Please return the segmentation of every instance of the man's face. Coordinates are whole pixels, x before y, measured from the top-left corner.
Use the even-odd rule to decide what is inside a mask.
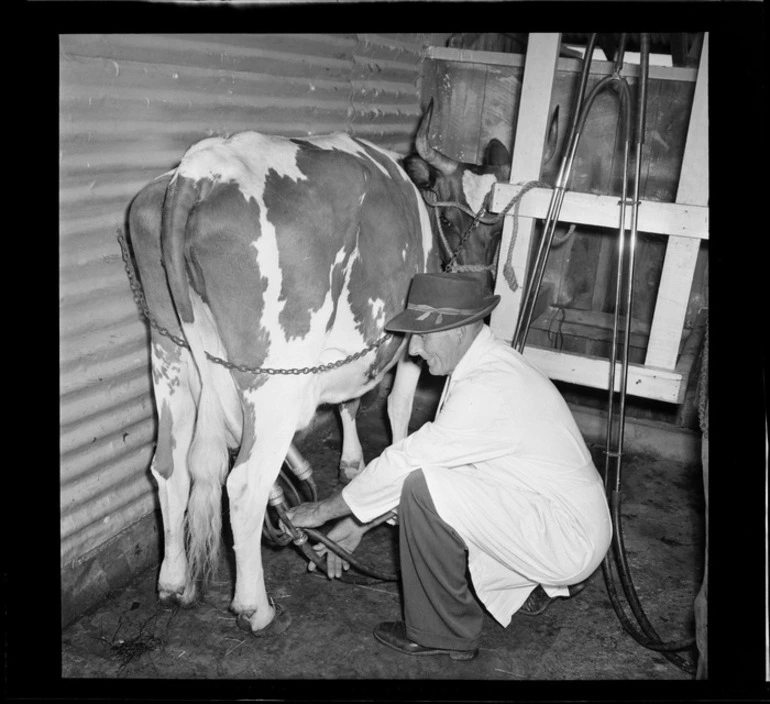
[[[419,356],[426,360],[430,373],[437,376],[441,376],[451,374],[462,356],[462,352],[460,343],[462,335],[459,328],[454,328],[449,330],[422,334],[412,334],[409,345],[409,355]]]

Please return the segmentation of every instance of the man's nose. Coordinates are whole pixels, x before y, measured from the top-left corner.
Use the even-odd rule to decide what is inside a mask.
[[[410,339],[409,346],[409,354],[412,356],[417,356],[421,352],[422,346],[418,335],[412,335]]]

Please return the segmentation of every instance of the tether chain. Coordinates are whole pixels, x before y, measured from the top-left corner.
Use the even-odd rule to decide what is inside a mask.
[[[178,345],[185,348],[190,349],[189,344],[183,339],[173,334],[166,328],[160,325],[150,311],[143,293],[142,288],[135,275],[128,250],[125,238],[120,229],[118,229],[118,241],[120,245],[125,269],[127,274],[134,299],[144,316],[148,321],[150,325],[156,329],[160,334],[170,339]]]
[[[377,340],[369,344],[362,350],[337,361],[312,367],[290,368],[250,367],[248,365],[233,363],[206,352],[204,353],[208,359],[229,369],[247,373],[273,375],[296,375],[320,373],[338,368],[364,356],[371,351],[379,347],[393,335],[386,333]],[[189,344],[183,339],[173,334],[166,328],[160,325],[150,311],[145,298],[140,284],[135,275],[123,233],[118,229],[118,241],[121,248],[124,265],[132,291],[134,299],[146,319],[160,334],[170,339],[178,345],[190,350]]]

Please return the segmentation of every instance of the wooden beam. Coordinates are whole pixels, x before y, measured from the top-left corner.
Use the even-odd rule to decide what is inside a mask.
[[[696,246],[699,239],[708,239],[709,211],[707,205],[695,205],[685,202],[669,203],[641,200],[639,210],[638,230],[643,232],[676,236],[695,240]],[[562,222],[600,226],[617,230],[619,222],[619,198],[615,196],[600,195],[570,191],[565,194],[559,218]],[[519,217],[545,219],[553,190],[546,188],[534,188],[525,194],[520,203]],[[500,212],[521,189],[521,185],[497,183],[495,187],[491,207],[492,212]],[[630,229],[632,213],[630,208],[626,210],[626,227]]]
[[[671,369],[675,369],[700,244],[699,240],[685,237],[671,236],[668,241],[651,328],[650,338],[645,364]],[[676,201],[693,205],[707,206],[709,197],[708,124],[708,60],[709,36],[706,32],[699,67]]]
[[[517,181],[525,182],[539,179],[545,145],[552,91],[560,43],[560,34],[530,34],[522,82],[516,134],[511,170]],[[520,288],[513,292],[502,273],[507,254],[500,257],[495,292],[501,296],[501,302],[493,312],[490,323],[492,329],[498,336],[508,339],[512,338],[520,306],[535,221],[531,218],[519,217],[517,237],[511,263]],[[503,229],[500,253],[507,253],[512,239],[512,218],[506,218]]]
[[[542,372],[552,379],[594,388],[607,389],[609,378],[609,361],[603,358],[555,351],[527,345],[523,356]],[[682,383],[683,375],[675,371],[633,364],[629,364],[627,394],[670,403],[680,403],[685,390]],[[615,390],[619,392],[622,372],[620,363],[616,363]]]
[[[525,56],[521,54],[509,54],[497,52],[481,51],[444,47],[429,46],[423,52],[423,56],[428,59],[466,63],[513,67],[513,68],[525,66]],[[655,80],[668,80],[690,82],[696,82],[697,68],[669,67],[650,65],[649,70],[649,78]],[[582,68],[582,59],[562,57],[558,59],[557,68],[559,72],[572,73],[579,73]],[[590,75],[598,77],[611,74],[614,69],[614,63],[607,61],[599,61],[593,60],[589,71]],[[636,78],[639,74],[639,65],[625,63],[620,73],[627,78]]]

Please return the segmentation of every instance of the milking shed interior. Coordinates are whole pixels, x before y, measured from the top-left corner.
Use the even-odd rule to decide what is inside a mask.
[[[453,159],[478,164],[485,142],[496,136],[512,150],[512,183],[495,186],[490,211],[499,213],[529,184],[506,216],[497,262],[496,292],[503,297],[489,324],[498,337],[514,341],[517,318],[529,292],[533,311],[523,354],[555,381],[569,403],[601,471],[607,447],[608,385],[616,310],[615,285],[619,259],[618,220],[622,155],[616,95],[600,92],[586,122],[538,288],[528,292],[573,115],[588,34],[371,33],[367,34],[62,34],[59,38],[60,100],[60,255],[61,603],[64,634],[157,568],[162,551],[162,525],[149,466],[157,430],[150,378],[148,328],[134,300],[117,241],[130,200],[149,180],[173,167],[188,146],[205,137],[253,129],[294,138],[343,130],[405,155],[425,106],[433,99],[436,106],[429,133],[431,144]],[[688,541],[679,544],[691,573],[680,607],[690,612],[667,637],[696,637],[695,595],[703,583],[705,514],[701,487],[708,465],[709,177],[709,31],[650,35],[651,60],[647,82],[645,138],[642,142],[637,224],[629,204],[625,229],[637,229],[631,315],[618,315],[620,326],[629,321],[627,368],[618,362],[614,382],[619,390],[627,370],[623,451],[688,475]],[[653,675],[644,666],[620,672],[611,669],[574,670],[566,679],[693,678],[706,641],[690,644],[688,670],[656,656]],[[312,453],[331,452],[338,432],[333,410],[321,407],[311,427],[296,439],[311,463],[325,464]],[[466,678],[448,670],[389,670],[381,663],[368,671],[365,656],[345,678]],[[588,90],[611,73],[619,35],[600,35],[587,79]],[[640,82],[641,34],[628,34],[622,73],[636,97]],[[561,679],[557,669],[522,672],[508,665],[472,674],[473,678]],[[182,674],[157,669],[127,677],[261,677],[261,673],[199,670]],[[65,659],[64,677],[127,676],[86,666],[88,655]],[[559,106],[555,158],[543,165],[551,116]],[[437,385],[423,378],[415,405],[431,409]],[[379,423],[382,394],[372,392],[363,405]],[[301,568],[302,558],[287,548],[280,559]],[[639,648],[620,628],[617,638]],[[600,576],[592,582],[595,593],[603,589]],[[117,646],[102,637],[108,654]],[[613,624],[612,608],[601,602]]]

